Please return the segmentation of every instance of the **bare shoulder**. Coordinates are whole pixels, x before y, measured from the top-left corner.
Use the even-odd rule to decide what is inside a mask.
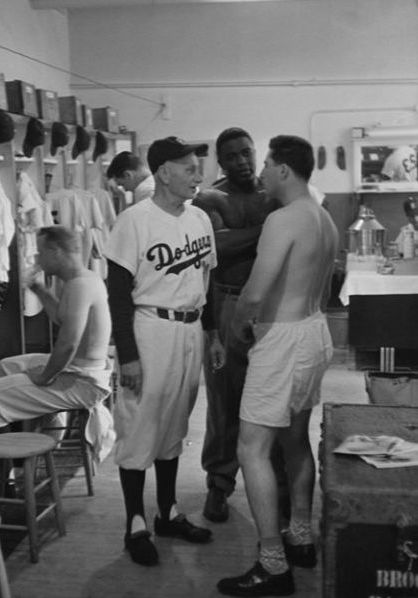
[[[87,270],[80,275],[66,282],[64,286],[63,293],[73,296],[82,295],[84,298],[89,297],[93,298],[97,293],[106,295],[106,288],[103,281],[96,273],[89,270]]]
[[[218,210],[222,211],[222,209],[225,205],[228,200],[228,194],[221,190],[212,188],[210,189],[206,189],[202,191],[197,195],[193,201],[193,205],[197,206],[207,212],[209,211]]]

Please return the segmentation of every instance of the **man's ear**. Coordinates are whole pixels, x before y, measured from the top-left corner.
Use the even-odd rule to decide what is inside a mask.
[[[290,169],[288,165],[284,163],[281,163],[279,166],[280,171],[279,169],[280,176],[283,180],[288,179],[290,174]]]
[[[163,183],[167,185],[170,179],[170,173],[168,165],[165,163],[158,168],[157,173],[159,178]]]

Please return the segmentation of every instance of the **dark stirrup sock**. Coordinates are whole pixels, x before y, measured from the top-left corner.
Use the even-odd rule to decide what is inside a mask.
[[[124,497],[126,513],[126,532],[128,536],[131,532],[131,526],[134,515],[140,515],[145,520],[143,497],[145,478],[145,470],[125,469],[120,466],[119,471],[120,479]]]
[[[155,460],[154,464],[156,474],[157,496],[157,501],[161,518],[165,520],[169,519],[171,508],[176,502],[176,481],[178,468],[179,458],[177,457],[170,460]]]

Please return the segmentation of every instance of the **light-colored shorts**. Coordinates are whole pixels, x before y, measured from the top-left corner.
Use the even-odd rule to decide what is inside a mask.
[[[288,427],[291,422],[291,416],[316,405],[320,399],[320,387],[323,376],[331,360],[333,351],[331,338],[325,315],[320,311],[302,320],[293,322],[263,323],[256,325],[254,330],[256,342],[249,352],[249,363],[240,408],[240,419],[256,424],[277,427]]]

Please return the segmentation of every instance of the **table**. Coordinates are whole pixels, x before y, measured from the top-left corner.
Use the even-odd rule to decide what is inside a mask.
[[[394,349],[418,349],[418,275],[383,275],[371,272],[351,271],[347,274],[339,295],[341,302],[349,307],[349,344],[357,348],[380,349],[380,370],[385,371],[394,371]]]
[[[340,291],[339,298],[343,305],[347,306],[350,302],[350,297],[354,295],[411,295],[418,294],[418,275],[384,275],[367,271],[353,271],[347,272],[342,288]]]

